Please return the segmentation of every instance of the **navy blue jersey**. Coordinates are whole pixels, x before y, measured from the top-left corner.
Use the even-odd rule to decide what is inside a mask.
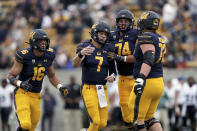
[[[153,44],[155,47],[155,60],[154,64],[151,68],[151,70],[147,78],[152,78],[163,77],[163,65],[162,63],[164,55],[166,52],[166,46],[165,41],[163,37],[157,34],[153,33],[144,33],[138,36],[138,41],[137,46],[136,46],[134,55],[136,59],[136,61],[134,67],[134,77],[137,77],[138,73],[140,72],[141,66],[143,62],[143,55],[142,51],[140,47],[141,44]]]
[[[19,80],[24,81],[29,80],[29,83],[33,86],[33,90],[30,92],[36,92],[36,93],[40,92],[42,88],[42,84],[44,76],[48,73],[49,66],[51,65],[55,57],[55,52],[54,54],[53,49],[49,48],[45,53],[44,51],[44,56],[42,57],[36,57],[33,53],[31,48],[27,48],[17,51],[16,56],[16,61],[23,64],[23,68],[20,74],[19,75]]]
[[[90,45],[90,46],[95,48],[94,52],[90,55],[85,56],[85,57],[81,64],[82,68],[82,82],[86,84],[90,84],[94,85],[99,84],[105,85],[107,81],[105,79],[108,75],[109,74],[115,73],[115,66],[114,62],[108,59],[107,56],[107,52],[112,52],[113,50],[113,46],[112,48],[111,44],[106,44],[102,47],[100,49],[95,47],[91,42],[85,42],[80,44],[79,44],[77,48],[77,53],[83,49],[84,48]]]
[[[132,29],[134,30],[131,30],[127,32],[123,35],[119,35],[119,31],[111,32],[110,37],[110,42],[114,45],[115,49],[115,53],[121,56],[125,56],[132,55],[134,51],[135,47],[135,45],[138,33],[136,29]],[[124,76],[128,75],[132,75],[133,74],[133,70],[134,64],[132,63],[128,63],[117,61],[117,66],[118,72],[120,75],[124,75]]]

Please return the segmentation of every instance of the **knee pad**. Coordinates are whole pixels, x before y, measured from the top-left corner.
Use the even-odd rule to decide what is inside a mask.
[[[135,131],[139,131],[143,129],[145,129],[142,131],[147,131],[146,128],[145,124],[141,125],[134,124],[136,125],[133,126],[133,130]]]
[[[161,125],[161,122],[157,119],[153,117],[153,118],[150,119],[146,121],[145,122],[146,127],[149,131],[149,128],[155,124],[156,123],[160,123]]]
[[[19,128],[18,126],[17,131],[28,131],[30,130],[25,130],[20,127]]]

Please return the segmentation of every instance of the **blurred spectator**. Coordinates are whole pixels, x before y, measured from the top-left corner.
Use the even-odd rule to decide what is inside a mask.
[[[65,35],[69,26],[68,25],[68,21],[67,23],[68,19],[67,20],[66,16],[64,16],[63,12],[61,12],[59,17],[54,20],[55,24],[54,26],[57,32],[57,34],[63,37],[65,37]]]
[[[163,26],[167,26],[167,27],[171,26],[171,22],[172,23],[174,19],[176,19],[177,12],[177,8],[178,8],[175,0],[168,0],[168,3],[165,4],[163,8],[163,17],[162,15],[163,19]]]
[[[53,122],[54,110],[56,105],[56,101],[54,96],[50,93],[49,89],[46,86],[45,91],[42,97],[43,97],[43,112],[42,119],[41,123],[42,131],[45,131],[45,123],[47,119],[48,121],[48,127],[47,131],[53,131]]]
[[[42,21],[41,26],[43,29],[47,29],[52,27],[52,20],[50,16],[46,14],[43,16],[43,17]]]
[[[192,40],[192,42],[196,44],[197,46],[197,24],[196,22],[193,26],[191,34]]]
[[[189,7],[190,11],[192,14],[193,21],[195,21],[196,23],[197,19],[197,9],[196,11],[197,7],[197,1],[195,0],[188,0],[189,2]]]
[[[8,55],[9,52],[5,52],[3,49],[0,55],[0,69],[5,69],[9,67],[10,67],[11,63],[11,60],[9,56]]]
[[[193,77],[189,77],[187,80],[187,84],[185,84],[183,89],[184,91],[184,99],[185,97],[184,101],[182,113],[183,119],[183,128],[186,130],[191,129],[191,131],[196,131],[197,123],[196,124],[197,120],[196,116],[197,108],[197,86],[195,81]],[[190,121],[190,125],[188,125],[188,121]]]
[[[10,29],[7,39],[7,46],[5,48],[8,52],[10,52],[8,51],[14,52],[18,49],[21,48],[25,37],[24,36],[22,29],[22,27],[18,25],[12,25],[10,28]]]
[[[40,29],[41,27],[42,22],[43,18],[42,20],[43,16],[43,12],[40,11],[42,10],[37,10],[36,9],[35,14],[31,14],[29,18],[29,21],[33,28],[36,29]]]
[[[9,28],[7,23],[6,22],[5,20],[1,26],[0,24],[0,37],[1,35],[0,40],[0,45],[5,42],[8,32]]]
[[[4,131],[11,131],[11,128],[8,122],[9,117],[12,109],[12,94],[14,90],[14,87],[8,84],[6,79],[4,79],[1,81],[0,90],[0,113],[2,124],[1,123],[2,127],[1,130]]]
[[[178,82],[176,82],[172,85],[175,86],[176,90],[175,88],[175,95],[174,99],[175,107],[175,129],[173,130],[179,130],[181,125],[182,117],[182,115],[181,114],[184,102],[184,92],[183,88],[185,84],[185,79],[186,81],[185,77],[179,77],[178,80]]]
[[[18,27],[22,29],[26,28],[27,26],[27,21],[25,17],[23,16],[23,12],[20,10],[16,12],[16,16],[13,24],[15,26],[13,27]]]
[[[90,29],[93,24],[93,20],[90,15],[89,8],[88,10],[88,5],[86,4],[82,4],[82,6],[81,4],[79,8],[80,16],[82,20],[83,25],[89,27]]]
[[[84,28],[82,24],[81,18],[80,17],[76,17],[78,18],[75,18],[73,25],[72,23],[73,33],[73,40],[74,44],[79,44],[80,43],[82,39],[83,29]]]
[[[72,60],[70,55],[67,55],[67,62],[65,67],[63,68],[69,70],[75,69],[74,68],[72,64]]]
[[[140,9],[144,11],[145,10],[146,2],[148,0],[138,0],[138,4],[140,8]]]
[[[60,68],[61,69],[65,68],[66,65],[68,60],[67,56],[63,49],[60,47],[58,47],[56,51],[56,56],[54,66],[56,68]]]
[[[82,115],[81,111],[79,107],[79,103],[81,99],[80,89],[80,85],[76,83],[75,77],[73,76],[71,76],[70,79],[70,83],[67,85],[66,86],[69,90],[70,88],[70,92],[64,99],[65,103],[64,107],[65,111],[65,125],[64,123],[65,127],[64,130],[69,131],[79,131],[82,127]]]
[[[62,3],[63,3],[65,9],[70,5],[77,3],[78,0],[65,0],[67,1],[63,0],[58,0]]]
[[[173,85],[172,86],[171,80],[168,80],[167,83],[166,88],[164,90],[166,91],[164,91],[166,94],[168,98],[168,99],[165,104],[166,104],[165,106],[167,107],[168,115],[168,120],[166,120],[170,123],[168,123],[169,129],[169,131],[173,131],[175,130],[174,127],[174,123],[173,119],[175,115],[174,104],[174,100],[176,87]]]

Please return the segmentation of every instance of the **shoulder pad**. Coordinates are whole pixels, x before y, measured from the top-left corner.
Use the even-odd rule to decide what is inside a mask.
[[[15,58],[17,62],[22,63],[23,63],[24,58],[29,52],[29,50],[27,49],[23,49],[18,51],[17,51],[15,55]]]
[[[22,53],[20,54],[25,55],[29,53],[29,50],[25,49],[19,51]]]
[[[148,34],[143,34],[145,35],[139,35],[138,38],[138,43],[143,44],[153,44],[154,43],[153,40],[153,36],[152,36]]]
[[[50,48],[46,51],[50,52],[54,52],[53,48]]]
[[[54,59],[55,57],[55,52],[53,48],[49,48],[47,51],[48,57]]]

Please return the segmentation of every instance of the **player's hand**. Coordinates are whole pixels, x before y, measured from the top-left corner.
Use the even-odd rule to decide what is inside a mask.
[[[106,80],[111,83],[114,82],[115,78],[114,72],[112,75],[106,77],[105,80]]]
[[[107,58],[111,59],[115,59],[114,58],[115,53],[113,52],[108,52],[107,54]]]
[[[32,91],[33,87],[31,84],[30,85],[28,81],[23,81],[20,86],[20,88],[24,89],[26,91]]]
[[[124,61],[124,56],[120,56],[113,52],[108,52],[107,55],[108,58],[112,60],[123,61]]]
[[[94,47],[88,46],[84,48],[81,50],[81,55],[85,56],[86,55],[91,55],[95,49]]]
[[[142,95],[145,85],[146,81],[146,78],[143,74],[139,74],[138,77],[135,82],[134,87],[134,93],[137,95]]]
[[[63,86],[59,88],[60,93],[64,98],[69,92],[68,88],[64,87],[66,86]]]

